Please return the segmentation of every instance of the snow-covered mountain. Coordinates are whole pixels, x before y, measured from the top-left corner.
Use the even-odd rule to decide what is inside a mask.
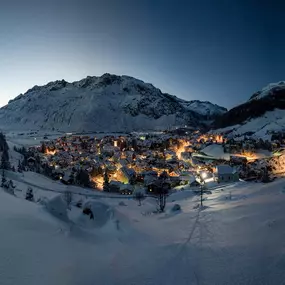
[[[21,94],[0,110],[0,121],[2,126],[6,125],[14,129],[53,129],[65,131],[123,131],[146,130],[161,130],[172,126],[189,125],[196,127],[200,127],[222,113],[226,112],[225,108],[207,102],[195,101],[186,101],[169,94],[163,93],[152,85],[128,76],[121,76],[105,74],[100,77],[88,77],[77,82],[69,83],[64,80],[51,82],[44,86],[35,86],[24,94]]]
[[[285,129],[285,80],[277,83],[272,83],[252,95],[248,101],[240,105],[235,107],[217,118],[214,124],[214,128],[219,128],[218,131],[232,131],[233,134],[240,135],[247,133],[254,133],[258,136],[264,137],[271,131],[279,131]]]
[[[198,100],[186,101],[180,100],[181,104],[186,108],[194,111],[201,115],[208,117],[210,119],[223,114],[228,111],[227,110],[227,109],[218,105],[207,101],[203,101],[203,102]]]
[[[285,90],[285,81],[281,81],[276,83],[271,83],[266,86],[267,87],[262,88],[262,90],[258,91],[251,96],[250,100],[257,100],[265,97],[275,95],[273,94],[277,91]]]

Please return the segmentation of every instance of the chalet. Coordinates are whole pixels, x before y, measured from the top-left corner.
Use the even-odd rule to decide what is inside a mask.
[[[74,183],[74,177],[75,175],[70,171],[66,171],[62,177],[61,175],[61,181],[62,183],[67,185],[70,184]]]
[[[118,181],[111,181],[109,185],[109,192],[116,193],[120,193],[120,190],[123,183],[122,183]]]
[[[171,187],[175,187],[180,185],[184,185],[188,183],[188,181],[186,180],[182,180],[180,177],[176,176],[170,176],[169,179],[169,183]]]
[[[29,157],[27,160],[29,166],[31,167],[35,166],[36,162],[36,159],[33,157]]]
[[[156,179],[147,185],[147,191],[148,193],[157,194],[161,191],[165,191],[163,192],[168,193],[170,191],[171,187],[171,183],[168,181],[163,181],[163,183],[160,179]]]
[[[123,184],[120,188],[120,193],[123,195],[132,195],[134,191],[133,185],[132,187],[130,184],[125,185],[127,184]]]
[[[121,172],[128,182],[129,183],[131,183],[135,181],[136,179],[136,173],[132,168],[122,167],[120,170]]]
[[[143,177],[144,185],[148,187],[150,185],[157,179],[157,172],[153,171],[148,171],[150,172],[145,172],[141,173],[142,177]]]
[[[223,182],[234,182],[239,180],[239,176],[237,172],[230,166],[228,165],[219,165],[216,167],[215,176],[216,180],[218,183]]]

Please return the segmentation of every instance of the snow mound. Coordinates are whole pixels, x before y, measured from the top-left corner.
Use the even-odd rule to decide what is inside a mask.
[[[48,201],[45,206],[48,212],[55,217],[65,222],[68,222],[69,220],[67,213],[67,205],[65,201],[63,199],[62,195],[58,195],[48,200]]]
[[[179,204],[175,204],[175,206],[174,204],[171,210],[173,212],[177,212],[181,211],[181,206]]]
[[[100,201],[94,200],[89,200],[83,205],[82,209],[84,209],[88,208],[91,210],[94,217],[92,220],[89,215],[83,214],[83,212],[81,212],[81,214],[78,218],[77,224],[81,226],[88,227],[97,228],[101,228],[105,226],[112,218],[114,214],[114,212],[112,208],[108,205]]]

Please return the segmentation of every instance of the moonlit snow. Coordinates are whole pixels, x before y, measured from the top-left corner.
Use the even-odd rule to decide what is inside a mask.
[[[226,112],[225,108],[208,102],[194,101],[186,101],[171,95],[163,93],[152,85],[128,76],[120,76],[105,74],[100,77],[88,77],[76,82],[70,83],[63,80],[51,82],[44,86],[35,86],[25,93],[18,96],[7,105],[0,109],[0,128],[10,130],[54,130],[78,132],[89,131],[119,132],[149,130],[164,130],[170,127],[183,125],[198,126],[211,121],[214,116]]]
[[[147,198],[139,208],[137,201],[130,198],[112,197],[105,195],[94,197],[88,195],[88,189],[82,195],[74,194],[74,202],[83,199],[84,204],[91,206],[94,212],[94,220],[90,220],[73,202],[70,211],[64,207],[63,192],[67,190],[65,185],[51,181],[37,174],[28,172],[23,174],[12,173],[16,186],[16,198],[0,190],[0,222],[1,232],[0,255],[0,284],[11,284],[31,285],[36,284],[68,284],[75,285],[110,284],[163,285],[182,284],[281,284],[285,279],[284,265],[285,241],[281,238],[285,233],[284,205],[285,201],[285,181],[281,179],[270,184],[261,184],[240,182],[214,189],[206,198],[203,210],[197,207],[199,198],[188,188],[170,196],[166,206],[166,212],[162,214],[155,214],[156,202],[153,198]],[[34,188],[36,200],[45,197],[47,202],[42,205],[26,201],[23,197],[28,184],[40,185]],[[71,191],[76,192],[76,187],[71,187]]]

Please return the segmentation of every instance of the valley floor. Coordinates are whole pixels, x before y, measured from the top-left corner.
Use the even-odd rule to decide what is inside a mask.
[[[82,199],[92,205],[94,212],[94,221],[83,215],[80,210],[73,205],[69,211],[63,208],[60,193],[66,190],[65,186],[36,174],[27,172],[23,175],[16,173],[7,174],[16,182],[16,198],[0,190],[0,224],[1,232],[0,255],[0,284],[7,285],[13,284],[30,285],[36,284],[71,285],[115,284],[122,285],[143,285],[236,284],[285,284],[285,217],[284,213],[285,195],[285,180],[281,179],[269,184],[249,183],[240,182],[234,185],[215,189],[212,194],[207,196],[202,209],[198,207],[198,198],[189,190],[180,191],[170,196],[166,206],[166,212],[162,214],[154,214],[157,202],[152,198],[145,199],[140,207],[132,198],[107,197],[103,194],[98,196],[90,197],[74,194],[74,200]],[[46,198],[44,205],[29,202],[23,199],[28,184],[33,184],[36,200]],[[181,211],[171,211],[175,204],[181,205]],[[75,194],[78,190],[74,186],[72,190]]]

